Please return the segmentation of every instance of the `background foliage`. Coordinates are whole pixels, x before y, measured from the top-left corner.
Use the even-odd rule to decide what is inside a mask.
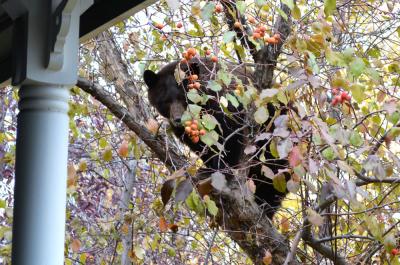
[[[149,107],[142,75],[145,69],[157,70],[167,62],[180,59],[188,48],[195,48],[199,56],[216,57],[221,64],[243,65],[254,70],[252,49],[260,50],[267,46],[279,50],[269,39],[277,32],[275,26],[279,16],[291,22],[291,33],[284,41],[274,74],[273,85],[259,92],[251,85],[237,87],[225,100],[249,105],[249,112],[257,123],[263,124],[269,116],[265,106],[267,102],[287,104],[291,101],[297,109],[271,138],[277,157],[289,158],[292,177],[287,183],[281,178],[274,179],[274,185],[287,187],[290,193],[273,222],[280,232],[293,243],[298,259],[305,264],[334,263],[314,248],[299,240],[297,234],[311,229],[317,243],[326,245],[338,256],[345,257],[349,264],[398,264],[400,208],[399,143],[400,125],[399,81],[400,5],[395,1],[298,1],[282,0],[291,10],[289,17],[276,1],[261,0],[249,1],[168,1],[156,3],[81,46],[80,55],[80,76],[100,84],[106,93],[136,116],[137,121],[154,134],[169,134],[168,123]],[[183,173],[169,171],[136,134],[131,132],[104,105],[77,87],[73,87],[71,95],[70,112],[70,141],[68,175],[68,200],[65,253],[67,264],[207,264],[252,264],[251,259],[214,222],[212,216],[205,216],[205,209],[212,213],[214,205],[195,193],[190,194],[191,202],[171,204],[164,209],[159,191],[166,179]],[[0,90],[0,171],[0,251],[4,264],[10,261],[17,96],[15,88],[5,87]],[[164,144],[179,149],[188,159],[194,172],[201,163],[171,135]],[[234,77],[226,70],[210,86],[217,86]],[[227,20],[227,2],[235,7],[234,24]],[[269,265],[274,258],[266,248],[263,263]],[[257,36],[260,27],[265,27],[265,37]],[[257,151],[250,144],[247,153],[251,155]]]

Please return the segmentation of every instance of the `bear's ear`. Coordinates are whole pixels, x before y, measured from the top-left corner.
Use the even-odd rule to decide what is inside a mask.
[[[146,84],[150,89],[154,87],[156,84],[158,80],[158,77],[156,73],[150,70],[145,70],[144,74],[143,75],[144,80]]]

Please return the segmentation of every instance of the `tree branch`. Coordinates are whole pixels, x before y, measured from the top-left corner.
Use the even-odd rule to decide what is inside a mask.
[[[263,258],[267,249],[273,254],[273,260],[272,265],[280,265],[284,263],[286,257],[290,250],[288,241],[278,232],[269,219],[264,216],[262,211],[252,199],[248,200],[243,198],[243,184],[232,180],[229,184],[230,193],[221,193],[214,189],[211,195],[212,199],[217,202],[221,213],[218,219],[219,224],[228,234],[249,256],[255,264],[263,264]],[[157,156],[161,160],[172,170],[186,166],[186,158],[181,154],[170,145],[167,151],[164,144],[165,138],[159,135],[155,136],[143,126],[138,123],[127,109],[121,106],[104,90],[100,86],[80,77],[78,80],[77,86],[91,95],[105,106],[131,130],[137,134]],[[294,265],[299,264],[295,259],[287,264]],[[242,181],[246,179],[244,176],[236,176],[237,179]]]
[[[277,44],[269,44],[264,47],[258,51],[253,57],[256,65],[254,76],[257,83],[259,89],[266,89],[271,87],[273,82],[273,74],[277,63],[277,59],[280,55],[283,44],[289,35],[291,31],[291,13],[289,7],[281,2],[281,10],[287,15],[287,20],[281,16],[279,16],[275,25],[275,32],[280,34],[281,41]]]
[[[156,155],[159,159],[165,163],[170,169],[175,170],[181,168],[187,163],[179,151],[170,145],[167,152],[164,144],[166,140],[164,136],[158,135],[156,136],[150,132],[147,128],[139,124],[130,112],[113,99],[104,89],[97,84],[91,82],[85,78],[79,77],[76,85],[99,101],[113,113],[115,117],[119,118],[127,127],[138,135],[138,137],[142,139]]]

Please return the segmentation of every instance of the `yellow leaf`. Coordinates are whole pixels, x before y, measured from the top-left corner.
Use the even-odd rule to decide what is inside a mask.
[[[108,148],[107,148],[103,154],[103,157],[104,161],[108,162],[112,160],[112,150]]]

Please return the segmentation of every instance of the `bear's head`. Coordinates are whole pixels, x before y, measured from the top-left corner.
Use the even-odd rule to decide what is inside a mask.
[[[149,89],[148,94],[150,104],[155,107],[160,114],[169,120],[172,125],[176,127],[182,127],[181,118],[187,106],[187,99],[186,94],[188,89],[187,87],[189,82],[185,77],[186,74],[181,65],[176,61],[165,66],[157,73],[150,70],[145,70],[143,77],[145,82]],[[181,76],[177,78],[177,72]],[[189,70],[193,71],[193,68]]]

